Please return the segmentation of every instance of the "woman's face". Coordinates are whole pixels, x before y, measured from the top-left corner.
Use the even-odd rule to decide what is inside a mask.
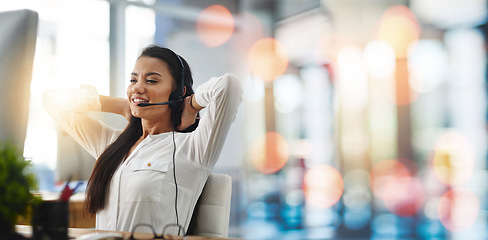
[[[172,76],[169,71],[167,63],[157,58],[149,57],[140,57],[136,62],[131,75],[129,87],[127,89],[127,95],[130,105],[131,111],[133,116],[141,118],[148,118],[155,117],[161,119],[161,115],[169,115],[170,111],[168,105],[158,106],[139,107],[138,104],[144,102],[155,103],[168,101],[170,95],[174,87],[173,84],[174,81]]]

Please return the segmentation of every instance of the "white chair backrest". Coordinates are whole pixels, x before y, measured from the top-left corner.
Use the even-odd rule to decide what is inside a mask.
[[[228,237],[230,211],[232,187],[232,180],[229,175],[221,174],[210,174],[208,179],[200,196],[194,211],[187,233],[189,235],[223,238]]]

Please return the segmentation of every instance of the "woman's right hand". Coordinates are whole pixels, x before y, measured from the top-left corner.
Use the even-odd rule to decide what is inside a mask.
[[[122,104],[122,114],[127,120],[129,122],[132,117],[133,116],[130,108],[130,103],[127,99],[119,98],[121,99],[123,103]]]
[[[123,98],[115,98],[113,97],[100,95],[100,100],[102,108],[101,111],[104,112],[108,112],[118,114],[124,116],[128,121],[132,118],[132,114],[130,109],[129,102],[127,99]]]

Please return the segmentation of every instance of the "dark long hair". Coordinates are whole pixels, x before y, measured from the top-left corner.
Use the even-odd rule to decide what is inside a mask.
[[[106,197],[109,190],[111,179],[118,166],[124,161],[131,148],[135,143],[143,134],[141,119],[136,117],[132,116],[127,126],[118,138],[111,144],[106,149],[97,160],[87,185],[86,202],[85,207],[88,212],[94,214],[105,207],[106,203]],[[175,88],[170,95],[169,100],[173,100],[177,99],[181,93],[182,66],[176,54],[170,49],[154,45],[150,45],[143,49],[139,57],[150,57],[157,58],[167,63],[171,74],[173,78]],[[194,93],[192,86],[193,82],[190,68],[185,60],[180,56],[182,62],[184,67],[184,85],[187,89],[184,97],[189,96]],[[176,130],[178,125],[181,123],[182,108],[183,100],[174,104],[168,105],[171,109],[173,130]],[[198,125],[198,120],[194,124],[181,132],[192,132]]]

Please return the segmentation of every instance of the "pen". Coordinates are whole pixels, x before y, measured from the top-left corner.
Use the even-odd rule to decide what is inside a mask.
[[[60,196],[59,200],[64,202],[68,201],[70,196],[71,196],[72,192],[72,191],[69,186],[69,182],[70,182],[72,178],[73,177],[69,176],[63,189]]]
[[[70,195],[73,195],[79,187],[80,186],[82,185],[83,181],[79,180],[81,181],[78,181],[77,185],[72,189],[72,194]]]

